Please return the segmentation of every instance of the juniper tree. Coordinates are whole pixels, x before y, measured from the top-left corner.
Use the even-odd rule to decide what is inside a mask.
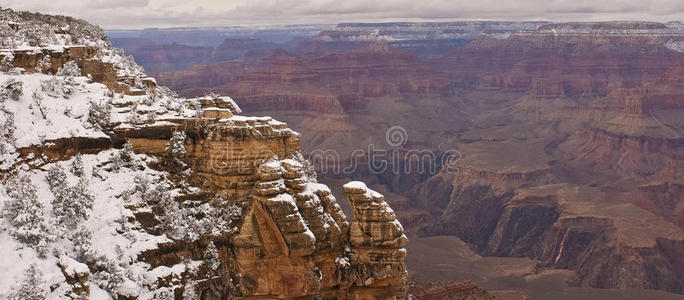
[[[198,300],[199,298],[197,294],[197,284],[196,282],[191,280],[184,285],[184,290],[182,295],[182,299],[185,300]]]
[[[17,101],[20,99],[23,94],[23,82],[12,78],[5,81],[2,86],[0,90],[0,102],[1,102],[8,98]]]
[[[52,202],[53,213],[60,228],[68,232],[75,230],[78,226],[88,218],[88,211],[93,207],[94,197],[88,190],[86,181],[82,178],[75,186],[68,186],[66,180],[66,174],[61,166],[57,165],[49,169],[47,178],[51,190],[55,197]]]
[[[12,288],[8,296],[7,300],[44,300],[48,294],[44,289],[45,283],[42,272],[38,268],[36,264],[31,264],[25,271],[21,282],[19,285]]]
[[[101,130],[109,127],[111,120],[111,113],[112,109],[111,105],[107,102],[102,101],[100,102],[90,101],[89,106],[87,122],[93,125],[97,129]]]
[[[15,131],[16,129],[14,113],[4,107],[5,106],[0,105],[0,155],[12,152],[14,148],[15,136]]]
[[[24,175],[11,178],[6,185],[6,190],[10,200],[5,202],[2,213],[4,218],[8,221],[11,226],[9,229],[9,234],[19,241],[36,250],[40,257],[45,257],[47,253],[46,244],[53,239],[49,233],[49,229],[45,222],[43,205],[38,200],[36,190],[31,181],[30,176]]]
[[[41,73],[47,73],[51,67],[51,57],[48,55],[44,55],[38,63],[35,69],[36,72]]]
[[[57,72],[57,75],[65,77],[74,77],[81,76],[81,70],[75,61],[71,60],[73,61],[69,61],[59,68]]]
[[[185,165],[181,159],[187,152],[185,148],[185,142],[186,136],[185,132],[176,130],[173,133],[171,138],[166,146],[166,151],[170,159],[169,162],[174,169],[179,169],[185,166]]]
[[[203,258],[204,262],[211,271],[213,272],[217,271],[221,264],[219,257],[218,249],[217,248],[213,242],[214,241],[210,241],[207,246],[204,253]]]
[[[3,72],[9,72],[13,67],[14,56],[10,53],[6,53],[0,62],[0,71]]]

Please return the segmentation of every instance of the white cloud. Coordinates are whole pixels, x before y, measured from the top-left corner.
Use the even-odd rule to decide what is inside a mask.
[[[80,17],[108,28],[127,28],[218,25],[297,23],[335,23],[348,21],[455,20],[491,19],[496,20],[545,20],[560,21],[633,20],[664,21],[684,19],[684,0],[606,0],[602,1],[590,0],[515,0],[392,0],[380,1],[358,0],[200,0],[196,1],[182,0],[97,0],[85,1],[63,0],[3,0],[2,6],[17,9],[62,14]]]

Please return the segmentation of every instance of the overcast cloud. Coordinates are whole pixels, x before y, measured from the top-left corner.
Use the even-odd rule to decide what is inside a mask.
[[[575,0],[571,1],[551,0],[338,0],[92,0],[88,1],[68,0],[0,0],[0,6],[20,10],[40,11],[45,13],[69,15],[82,18],[108,29],[226,25],[335,23],[354,21],[435,21],[458,20],[527,20],[582,21],[631,20],[652,21],[684,21],[684,0]]]

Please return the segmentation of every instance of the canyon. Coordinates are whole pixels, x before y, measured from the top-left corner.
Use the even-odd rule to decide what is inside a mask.
[[[321,181],[335,186],[348,180],[362,180],[385,195],[409,235],[409,277],[418,281],[471,279],[489,290],[523,290],[530,295],[541,296],[537,282],[555,282],[564,290],[556,296],[571,299],[583,293],[606,297],[611,292],[594,288],[647,291],[626,297],[661,299],[665,296],[650,289],[682,294],[684,286],[684,201],[681,193],[683,136],[682,109],[684,70],[682,48],[684,33],[681,23],[623,22],[573,23],[498,23],[465,22],[442,24],[345,24],[275,47],[258,55],[225,61],[196,64],[184,70],[153,73],[159,82],[185,96],[196,97],[212,92],[231,94],[247,113],[277,117],[302,133],[302,153],[314,163]],[[423,267],[426,257],[445,246],[474,260],[461,266],[471,271],[439,267]],[[526,284],[513,284],[473,266],[493,257],[507,259],[497,264],[514,270],[506,274]],[[417,151],[431,152],[431,169],[405,168],[416,164],[408,155]],[[381,160],[389,166],[381,171],[372,166],[374,150],[395,155]],[[390,141],[389,130],[397,125],[404,130],[400,144]],[[421,288],[425,295],[449,288],[457,290],[461,284]],[[456,159],[443,159],[447,153],[458,153]],[[343,199],[341,190],[333,188],[332,193]],[[459,261],[458,256],[448,255],[444,259]],[[349,204],[341,203],[342,208],[350,212]]]

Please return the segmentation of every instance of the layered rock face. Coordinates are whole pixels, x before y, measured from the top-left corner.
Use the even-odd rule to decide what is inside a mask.
[[[349,232],[351,246],[350,257],[351,268],[355,278],[354,284],[359,287],[353,293],[353,299],[383,299],[402,298],[406,296],[405,286],[407,279],[407,274],[404,264],[406,253],[405,246],[408,240],[404,233],[404,229],[396,218],[394,212],[384,200],[382,195],[367,188],[363,182],[351,182],[343,186],[345,196],[352,208],[354,213]],[[387,291],[387,287],[395,287],[391,292]],[[364,287],[371,287],[374,289],[369,291]]]
[[[236,288],[225,290],[211,290],[215,297],[229,296],[295,298],[307,296],[317,296],[328,299],[402,299],[406,297],[406,272],[404,264],[406,236],[394,213],[378,194],[357,183],[349,186],[348,202],[355,203],[354,218],[350,226],[330,190],[324,185],[312,183],[304,176],[301,163],[288,158],[299,153],[299,135],[280,123],[268,117],[260,118],[241,117],[236,115],[239,111],[232,102],[220,99],[200,98],[205,118],[157,120],[176,123],[172,125],[119,129],[117,133],[131,141],[134,150],[152,155],[164,155],[167,139],[178,126],[182,127],[192,142],[187,144],[184,159],[196,175],[186,180],[212,193],[226,193],[229,198],[238,200],[243,208],[243,220],[237,233],[227,241],[214,241],[222,255],[221,261],[230,268],[231,279]],[[167,265],[181,262],[168,259],[195,251],[188,245],[180,243],[141,254],[156,265]],[[219,117],[215,109],[227,111]]]
[[[243,204],[243,220],[237,233],[222,245],[220,239],[215,242],[224,256],[220,260],[230,267],[231,279],[235,286],[232,290],[211,290],[215,297],[232,296],[294,298],[309,296],[318,296],[325,299],[404,299],[406,295],[406,270],[404,265],[406,237],[394,213],[380,194],[368,189],[361,183],[355,182],[345,185],[348,201],[354,206],[354,216],[350,225],[330,191],[325,185],[312,183],[304,176],[302,164],[292,159],[277,160],[278,157],[290,157],[298,152],[298,135],[280,123],[268,118],[244,118],[232,117],[218,122],[204,119],[205,125],[193,124],[195,128],[216,125],[205,137],[191,135],[193,131],[186,122],[185,128],[193,142],[186,145],[188,152],[184,157],[199,177],[188,180],[213,193],[225,192],[229,197]],[[163,128],[152,129],[141,128],[133,130],[121,130],[119,134],[129,137],[134,149],[146,153],[160,155],[166,142]],[[170,259],[195,250],[180,242],[141,255],[161,266],[180,262]]]

